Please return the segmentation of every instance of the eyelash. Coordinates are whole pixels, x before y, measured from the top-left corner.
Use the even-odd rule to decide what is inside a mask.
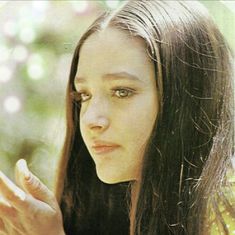
[[[125,99],[129,98],[134,95],[135,92],[136,91],[130,88],[123,87],[120,87],[112,89],[112,96],[116,96],[119,99]],[[80,90],[82,91],[76,91],[71,94],[74,100],[77,101],[81,102],[81,103],[85,102],[91,98],[87,98],[86,100],[83,100],[82,96],[83,94],[87,95],[87,93],[88,92]],[[127,92],[127,95],[123,97],[122,98],[119,93],[119,96],[115,94],[116,92],[120,91],[118,92],[122,91]]]

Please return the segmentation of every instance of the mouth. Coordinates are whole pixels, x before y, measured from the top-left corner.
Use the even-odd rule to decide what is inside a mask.
[[[121,146],[118,145],[113,143],[101,141],[95,141],[93,146],[91,146],[94,152],[94,153],[98,154],[102,154],[109,153],[114,151]]]
[[[93,146],[92,148],[96,154],[102,154],[109,153],[117,149],[118,148],[120,147],[118,146]]]

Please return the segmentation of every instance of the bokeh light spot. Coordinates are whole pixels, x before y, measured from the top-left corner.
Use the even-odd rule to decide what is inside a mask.
[[[88,6],[88,1],[73,1],[71,2],[73,7],[76,12],[81,13],[85,12],[87,10]]]
[[[16,23],[10,20],[6,21],[3,25],[3,32],[8,36],[13,37],[15,36],[17,32],[17,28]]]
[[[120,1],[116,0],[107,0],[105,1],[107,6],[112,9],[114,9],[119,5]]]
[[[0,46],[0,62],[4,62],[8,60],[10,56],[10,49],[9,49],[5,46],[3,44],[1,45]]]
[[[50,2],[49,4],[49,1],[32,1],[32,7],[38,11],[41,11],[42,12],[47,10],[49,6]]]
[[[20,62],[24,62],[22,61],[26,60],[28,53],[26,47],[21,45],[19,45],[15,47],[13,51],[13,57],[16,61]]]
[[[21,103],[18,97],[14,96],[9,96],[5,98],[3,105],[5,110],[10,113],[14,113],[19,111],[21,107]]]
[[[27,69],[28,76],[33,80],[37,80],[41,79],[44,75],[44,73],[43,60],[41,55],[37,53],[35,53],[30,56],[28,60]]]
[[[26,43],[30,43],[33,42],[36,36],[35,32],[32,27],[25,27],[20,31],[20,35],[19,36],[22,42]]]
[[[38,80],[41,79],[44,73],[44,71],[42,65],[38,64],[31,64],[30,66],[29,64],[27,71],[30,78],[34,80]]]
[[[12,75],[12,71],[7,67],[5,66],[1,66],[0,69],[0,82],[4,83],[9,81],[10,80]]]

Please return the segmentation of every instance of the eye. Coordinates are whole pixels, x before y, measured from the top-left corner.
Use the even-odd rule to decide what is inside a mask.
[[[79,91],[73,91],[75,92],[71,92],[71,95],[74,100],[74,101],[83,102],[88,101],[86,100],[90,99],[91,96],[86,92],[85,91],[81,91],[77,92]]]
[[[128,88],[117,88],[113,90],[114,95],[118,97],[119,98],[127,98],[133,95],[134,91],[132,89]]]
[[[90,95],[86,92],[81,92],[83,91],[79,92],[77,93],[79,93],[81,102],[84,102],[90,99],[91,95]]]

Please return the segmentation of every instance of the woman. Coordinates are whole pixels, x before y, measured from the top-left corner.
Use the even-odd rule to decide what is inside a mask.
[[[102,14],[91,26],[80,40],[74,54],[67,91],[67,129],[64,147],[59,167],[56,188],[56,195],[59,205],[50,191],[44,186],[28,170],[24,161],[19,161],[16,170],[21,189],[8,182],[4,175],[0,175],[0,186],[4,196],[8,201],[1,205],[2,230],[7,234],[43,234],[50,229],[50,234],[129,234],[133,235],[178,234],[202,235],[212,233],[215,228],[219,234],[229,234],[222,208],[235,219],[235,213],[232,203],[232,191],[227,179],[233,153],[233,124],[232,55],[224,39],[204,8],[196,2],[162,1],[129,1],[113,12]],[[33,212],[38,222],[27,217],[29,208],[36,208]],[[15,223],[9,222],[11,218],[16,218]],[[60,210],[63,216],[63,226]],[[211,226],[215,221],[216,227]]]

